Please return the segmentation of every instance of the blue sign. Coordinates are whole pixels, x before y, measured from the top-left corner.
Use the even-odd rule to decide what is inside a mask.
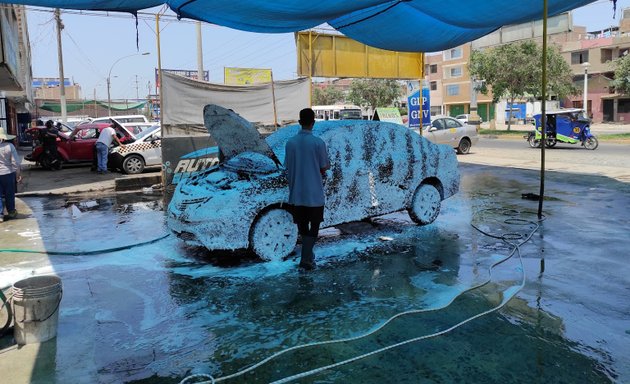
[[[420,128],[420,104],[419,99],[420,91],[418,90],[408,96],[408,124],[409,128]],[[422,125],[429,125],[431,120],[430,111],[430,92],[428,88],[422,88]]]
[[[427,88],[423,88],[422,91],[422,124],[423,126],[428,125],[430,125],[431,121],[430,108],[430,90]]]

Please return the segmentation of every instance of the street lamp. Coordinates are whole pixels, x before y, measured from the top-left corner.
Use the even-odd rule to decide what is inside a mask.
[[[107,79],[107,84],[108,104],[108,108],[109,116],[111,116],[111,74],[114,67],[118,62],[126,58],[127,58],[140,55],[148,55],[151,53],[149,52],[144,52],[142,53],[133,54],[125,56],[124,56],[115,61],[110,68]]]
[[[588,68],[591,64],[589,62],[585,62],[581,64],[584,69],[584,79],[583,100],[583,108],[587,117],[588,117],[588,103],[587,105],[588,97]]]

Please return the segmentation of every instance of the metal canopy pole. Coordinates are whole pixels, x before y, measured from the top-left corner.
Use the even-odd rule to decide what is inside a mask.
[[[539,219],[542,219],[542,215],[544,195],[545,164],[546,120],[547,76],[547,29],[548,7],[548,0],[543,0],[543,23],[542,72],[542,91],[541,114],[541,163],[540,186],[539,197],[538,212],[537,214]]]

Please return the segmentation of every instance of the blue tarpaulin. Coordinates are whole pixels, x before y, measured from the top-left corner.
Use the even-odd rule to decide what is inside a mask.
[[[415,52],[430,52],[448,49],[479,38],[504,25],[519,23],[542,19],[543,9],[543,0],[478,0],[333,0],[171,0],[166,2],[158,0],[14,0],[12,3],[69,9],[118,11],[131,12],[166,4],[181,17],[193,19],[241,30],[268,33],[292,32],[311,28],[327,23],[345,35],[370,46],[391,50]],[[548,0],[548,14],[555,15],[591,3],[596,0]]]

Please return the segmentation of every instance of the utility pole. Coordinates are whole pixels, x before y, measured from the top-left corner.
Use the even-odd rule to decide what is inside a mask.
[[[197,21],[196,27],[197,33],[197,53],[198,75],[198,79],[199,81],[203,81],[205,80],[204,75],[203,63],[202,42],[202,26],[200,21]]]
[[[55,12],[55,17],[57,25],[57,31],[58,53],[58,60],[60,83],[60,93],[61,115],[61,119],[63,123],[67,123],[67,111],[66,104],[65,85],[65,81],[63,65],[62,44],[61,31],[64,27],[61,20],[60,15],[60,9],[56,7]]]
[[[136,91],[136,100],[139,100],[139,90],[138,79],[138,75],[135,75]]]

